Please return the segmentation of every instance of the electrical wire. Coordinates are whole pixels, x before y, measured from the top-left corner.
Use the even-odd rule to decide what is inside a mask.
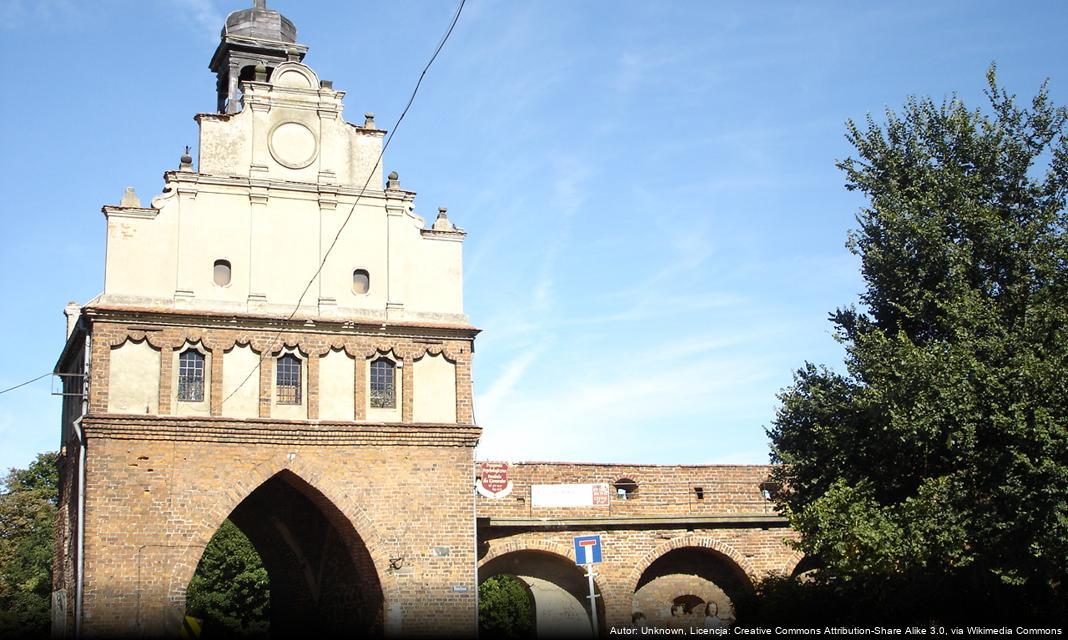
[[[352,204],[346,217],[324,255],[317,269],[304,288],[293,310],[287,317],[283,325],[291,321],[298,311],[311,286],[320,275],[326,261],[336,245],[342,233],[355,212],[355,208],[370,182],[393,138],[412,105],[424,78],[451,35],[463,10],[466,0],[461,0],[444,35],[439,41],[432,55],[423,69],[411,93],[405,106],[386,139],[373,167],[369,173],[366,181]],[[34,378],[0,391],[0,396],[32,383],[53,374],[50,371]],[[257,365],[227,397],[223,399],[223,404],[235,395],[261,366]],[[274,337],[265,353],[272,353],[284,330],[284,326]]]
[[[285,329],[285,325],[292,321],[309,290],[321,273],[329,256],[335,247],[342,233],[353,216],[357,204],[369,185],[372,178],[379,167],[386,151],[413,103],[423,81],[427,73],[451,35],[463,10],[466,0],[461,0],[458,5],[448,27],[419,76],[406,104],[387,137],[373,167],[370,171],[362,189],[357,194],[343,222],[323,256],[317,269],[305,286],[292,311],[286,318],[278,332],[263,353],[269,355],[274,352],[278,341]],[[222,405],[234,396],[260,368],[261,364],[257,364],[239,384],[222,400]]]
[[[48,372],[32,379],[0,391],[0,395],[4,394],[22,387],[30,384],[48,376],[53,375],[51,371]]]

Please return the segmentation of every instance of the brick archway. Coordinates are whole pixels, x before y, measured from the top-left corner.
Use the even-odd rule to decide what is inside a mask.
[[[683,536],[664,543],[648,553],[639,560],[629,574],[627,580],[631,593],[637,590],[641,577],[652,564],[662,556],[671,551],[688,547],[704,548],[718,552],[736,564],[739,569],[747,576],[751,583],[759,574],[743,555],[729,545],[718,539],[707,536]]]
[[[538,637],[586,637],[592,634],[587,583],[584,570],[574,563],[573,550],[561,544],[540,540],[524,535],[490,550],[478,565],[478,583],[495,575],[510,575],[526,584],[533,599],[536,616],[536,633]],[[595,602],[600,629],[599,635],[607,634],[606,607],[601,581],[595,578],[593,587],[599,596]]]
[[[795,551],[791,557],[785,561],[779,571],[782,575],[789,576],[794,574],[794,573],[805,558],[803,553]]]
[[[565,545],[542,539],[535,535],[527,534],[510,537],[508,542],[498,545],[491,545],[486,555],[480,559],[478,564],[480,568],[492,560],[506,554],[521,551],[541,551],[560,556],[572,562],[574,561],[574,553],[572,548]]]
[[[203,505],[201,520],[195,525],[196,532],[175,556],[171,572],[167,599],[174,610],[184,610],[188,584],[196,570],[204,550],[214,534],[227,518],[231,518],[235,511],[260,488],[282,476],[288,477],[294,485],[303,487],[307,499],[324,511],[324,518],[330,511],[339,529],[351,529],[351,535],[341,539],[352,554],[357,552],[356,546],[361,547],[368,560],[360,566],[373,572],[373,580],[381,594],[383,616],[390,603],[398,600],[391,581],[386,579],[384,568],[388,562],[390,547],[397,543],[382,536],[351,493],[331,482],[310,462],[299,459],[290,460],[288,455],[282,453],[274,460],[261,463],[236,478],[227,480],[224,484],[228,488],[218,493],[209,505]]]
[[[635,563],[626,580],[632,594],[638,590],[638,583],[641,579],[646,569],[665,553],[687,547],[695,547],[717,551],[736,564],[749,579],[751,583],[758,574],[752,564],[733,547],[716,538],[705,535],[687,535],[676,537],[652,550]]]
[[[752,589],[755,572],[751,564],[733,548],[722,541],[708,536],[689,535],[674,539],[647,553],[631,572],[629,578],[633,616],[640,616],[643,622],[662,627],[683,628],[698,626],[729,626],[735,619],[733,602],[738,595]]]

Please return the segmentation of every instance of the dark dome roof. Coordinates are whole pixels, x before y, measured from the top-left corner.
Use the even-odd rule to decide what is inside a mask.
[[[291,43],[296,43],[297,30],[293,23],[276,11],[267,9],[265,0],[257,0],[252,8],[236,11],[228,15],[222,36],[240,36]]]

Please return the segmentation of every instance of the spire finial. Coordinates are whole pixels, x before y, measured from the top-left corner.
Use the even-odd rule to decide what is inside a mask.
[[[256,9],[261,9],[266,10],[266,0],[253,0],[253,7]]]
[[[444,231],[455,231],[456,229],[454,225],[449,220],[447,214],[447,208],[441,205],[438,209],[438,214],[436,219],[432,226],[433,230]]]

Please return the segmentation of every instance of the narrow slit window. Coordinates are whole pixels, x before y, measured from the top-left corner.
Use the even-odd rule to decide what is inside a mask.
[[[200,402],[204,400],[205,355],[193,350],[188,350],[180,354],[179,359],[178,386],[178,400],[186,402]]]
[[[355,294],[365,294],[369,292],[370,279],[369,278],[369,271],[362,269],[356,269],[353,274],[353,283],[352,287]]]
[[[214,264],[213,278],[216,286],[228,286],[231,281],[231,266],[229,261],[225,260],[217,260]]]
[[[395,364],[388,359],[382,358],[372,362],[370,380],[370,403],[372,408],[396,408],[395,377]]]
[[[297,405],[301,404],[301,361],[292,354],[287,354],[278,358],[276,372],[276,387],[278,404],[286,404]]]

